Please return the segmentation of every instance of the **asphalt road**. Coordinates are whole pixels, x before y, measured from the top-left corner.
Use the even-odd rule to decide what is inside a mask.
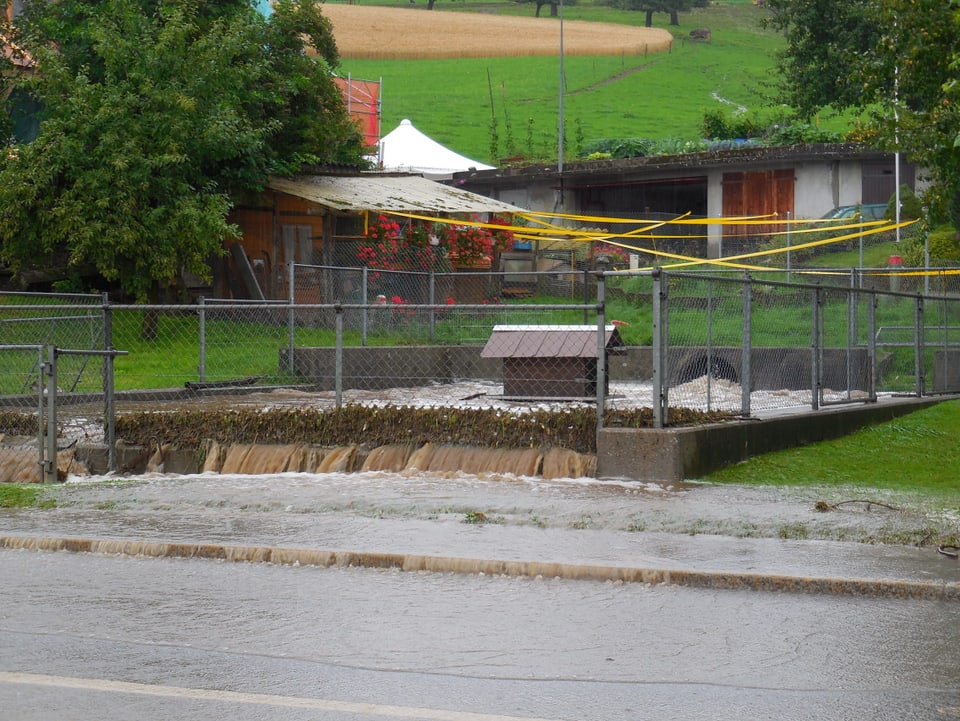
[[[23,721],[166,719],[438,719],[442,721],[565,720],[923,719],[960,718],[960,563],[931,549],[780,537],[777,528],[804,528],[825,538],[930,521],[919,509],[898,513],[857,509],[822,515],[812,508],[817,495],[703,486],[653,487],[647,484],[414,474],[295,474],[279,476],[147,476],[133,482],[70,484],[50,488],[55,508],[0,510],[0,719]],[[742,536],[745,528],[765,536]]]
[[[492,721],[500,719],[562,719],[571,721],[775,719],[947,719],[960,717],[960,603],[945,601],[697,589],[676,586],[346,568],[299,567],[214,561],[3,550],[0,559],[4,591],[0,625],[0,717],[20,721],[166,719],[439,719],[445,721]]]

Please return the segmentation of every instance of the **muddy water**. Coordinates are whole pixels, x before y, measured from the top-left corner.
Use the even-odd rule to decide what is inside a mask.
[[[56,502],[59,522],[75,517],[80,524],[93,517],[138,528],[167,528],[186,517],[212,531],[219,529],[229,536],[235,531],[252,527],[281,541],[329,520],[346,533],[364,535],[368,520],[402,523],[430,537],[430,526],[439,522],[464,526],[613,532],[682,534],[687,537],[715,535],[741,538],[808,539],[910,543],[902,539],[934,533],[954,534],[960,519],[956,510],[902,494],[871,492],[874,500],[896,506],[899,510],[850,504],[829,512],[816,511],[817,501],[835,503],[863,490],[830,487],[756,488],[699,483],[661,484],[568,477],[551,479],[503,473],[361,471],[352,473],[204,474],[189,476],[147,474],[122,483],[103,477],[75,477],[63,485],[48,487],[47,492]]]
[[[300,444],[278,445],[235,444],[227,446],[216,443],[208,443],[205,454],[204,472],[251,475],[290,472],[311,472],[318,473],[360,471],[403,471],[485,473],[507,473],[522,476],[541,476],[547,478],[593,476],[596,468],[595,456],[578,453],[561,448],[525,449],[479,448],[426,443],[420,447],[408,444],[380,446],[366,453],[355,445],[330,449],[321,449]],[[164,451],[161,447],[148,464],[148,470],[164,470]]]
[[[14,448],[0,448],[0,483],[6,482],[23,483],[42,483],[42,477],[38,451],[34,443],[34,447]],[[73,449],[58,451],[57,458],[58,475],[61,481],[72,475],[87,475],[88,471],[85,465],[76,458]]]

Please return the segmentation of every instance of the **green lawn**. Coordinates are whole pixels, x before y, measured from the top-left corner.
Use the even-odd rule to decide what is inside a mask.
[[[843,438],[761,455],[709,475],[706,480],[727,483],[769,485],[830,485],[885,489],[923,494],[956,504],[960,503],[960,444],[955,443],[960,434],[960,401],[947,401],[895,420],[867,428]]]

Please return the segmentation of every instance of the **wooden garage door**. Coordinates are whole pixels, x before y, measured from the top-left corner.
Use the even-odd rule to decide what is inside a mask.
[[[746,216],[764,216],[776,214],[780,218],[786,218],[788,213],[793,213],[794,203],[794,169],[785,169],[751,172],[729,172],[723,174],[723,217]],[[774,231],[776,226],[728,226],[724,232],[728,235],[761,235]]]

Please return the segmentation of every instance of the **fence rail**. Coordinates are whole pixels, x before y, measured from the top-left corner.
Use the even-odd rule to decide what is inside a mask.
[[[228,409],[242,405],[328,408],[350,402],[402,405],[454,405],[510,410],[597,403],[599,427],[617,409],[651,408],[658,426],[671,424],[671,409],[688,408],[751,416],[844,403],[871,402],[886,394],[924,395],[960,392],[960,295],[946,289],[932,296],[876,286],[854,275],[749,274],[694,271],[586,272],[563,269],[524,275],[531,297],[484,296],[513,282],[510,273],[463,273],[478,287],[457,285],[443,274],[372,275],[362,269],[290,268],[291,296],[286,302],[252,302],[205,299],[190,305],[129,305],[112,303],[106,296],[70,297],[0,294],[0,435],[44,438],[49,462],[51,448],[41,429],[54,426],[62,445],[80,439],[109,441],[114,414],[195,404]],[[305,302],[311,282],[343,284],[351,273],[360,284],[335,303]],[[402,277],[405,296],[381,292]],[[465,288],[480,295],[455,297],[442,288]]]

